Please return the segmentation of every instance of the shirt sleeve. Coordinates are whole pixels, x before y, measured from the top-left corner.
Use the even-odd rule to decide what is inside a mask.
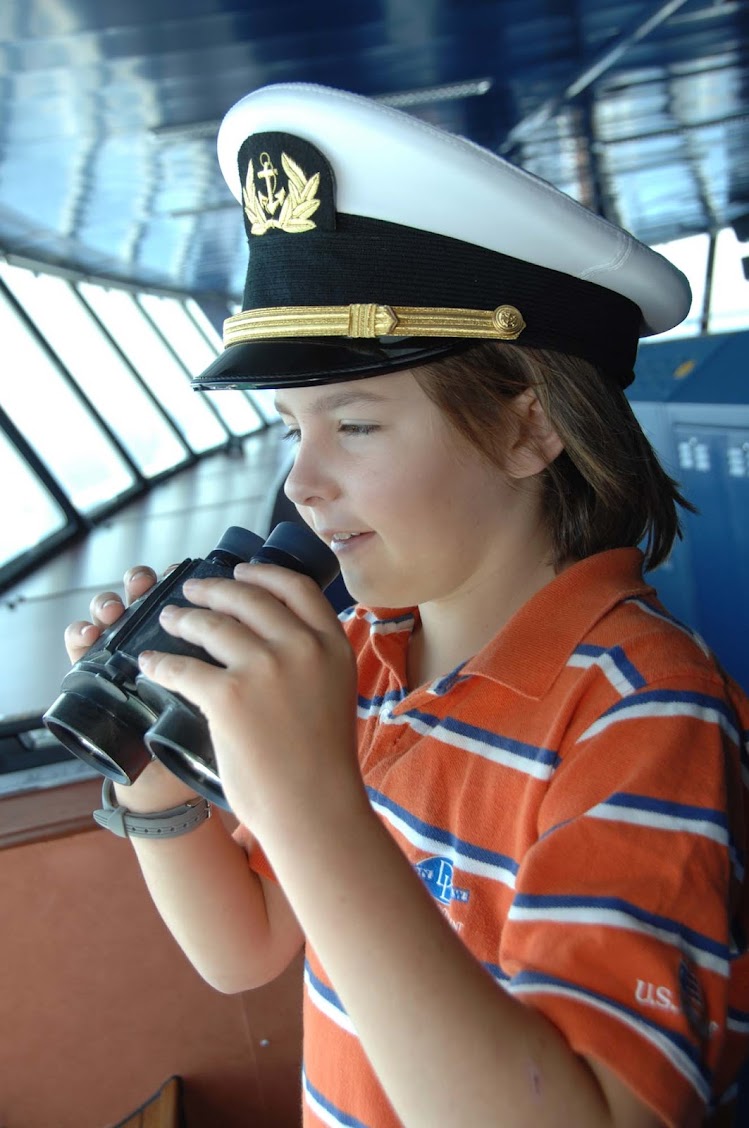
[[[502,936],[501,965],[509,975],[508,990],[544,1013],[562,1032],[574,1051],[602,1061],[670,1125],[700,1125],[721,1073],[731,1001],[732,964],[737,954],[736,929],[742,903],[744,828],[741,815],[740,734],[735,717],[713,684],[700,689],[673,684],[639,690],[596,717],[589,712],[569,733],[539,814],[538,839],[520,864],[512,907]]]
[[[241,846],[248,858],[248,863],[251,870],[261,876],[277,882],[275,874],[263,851],[250,831],[240,823],[232,833],[232,838]]]

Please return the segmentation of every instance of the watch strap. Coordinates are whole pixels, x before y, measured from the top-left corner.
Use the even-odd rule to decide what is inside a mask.
[[[140,814],[132,812],[117,803],[112,779],[105,778],[102,789],[102,808],[93,811],[93,817],[99,826],[122,838],[136,837],[155,838],[174,838],[194,829],[211,816],[211,806],[203,797],[197,797],[179,806],[158,812]]]

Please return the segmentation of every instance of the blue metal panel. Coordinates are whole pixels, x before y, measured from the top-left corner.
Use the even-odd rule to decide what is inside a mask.
[[[700,511],[699,516],[687,515],[687,546],[696,589],[698,593],[695,626],[730,673],[745,687],[749,687],[749,524],[749,427],[740,430],[716,427],[675,425],[674,432],[680,451],[681,477],[686,492]]]
[[[675,544],[669,559],[648,577],[657,589],[659,597],[673,615],[685,624],[694,625],[697,621],[697,597],[688,546],[682,539]],[[635,402],[632,407],[646,435],[656,451],[663,466],[670,475],[679,481],[678,457],[671,433],[671,423],[666,406],[661,403],[647,403]]]
[[[699,508],[699,515],[684,515],[684,542],[676,546],[669,561],[651,576],[665,604],[678,618],[701,633],[726,668],[745,688],[749,688],[749,457],[749,332],[648,344],[639,353],[632,406],[667,471],[679,481],[686,496]]]

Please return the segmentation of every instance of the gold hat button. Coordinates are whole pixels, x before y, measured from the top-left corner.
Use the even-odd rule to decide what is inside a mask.
[[[493,322],[498,332],[498,338],[506,340],[514,340],[519,336],[526,326],[523,316],[517,308],[511,305],[503,305],[494,310],[492,317]]]

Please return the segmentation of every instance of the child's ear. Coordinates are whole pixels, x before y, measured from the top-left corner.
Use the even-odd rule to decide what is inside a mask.
[[[562,451],[563,443],[548,418],[534,391],[528,388],[512,401],[510,409],[514,418],[510,425],[511,440],[505,456],[505,469],[510,476],[517,479],[530,477],[543,471]]]

